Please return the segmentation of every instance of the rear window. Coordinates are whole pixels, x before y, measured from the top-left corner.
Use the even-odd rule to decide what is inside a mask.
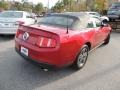
[[[77,20],[77,18],[66,16],[52,15],[50,16],[48,16],[41,19],[43,20],[40,20],[38,24],[44,24],[56,26],[67,27],[68,25],[68,28],[71,28]]]
[[[21,12],[13,12],[15,11],[11,12],[13,11],[7,11],[9,12],[4,12],[0,13],[0,17],[5,18],[22,18],[23,17],[23,13]]]

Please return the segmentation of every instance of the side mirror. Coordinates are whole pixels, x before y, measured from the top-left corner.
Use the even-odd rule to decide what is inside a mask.
[[[102,19],[101,26],[102,27],[108,27],[108,20],[104,19],[103,21]]]

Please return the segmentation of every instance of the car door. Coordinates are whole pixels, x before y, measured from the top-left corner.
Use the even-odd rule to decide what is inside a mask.
[[[106,37],[105,32],[105,28],[101,26],[101,20],[97,18],[94,18],[95,28],[95,40],[96,46],[102,43],[103,43],[104,39],[105,41],[105,35]]]

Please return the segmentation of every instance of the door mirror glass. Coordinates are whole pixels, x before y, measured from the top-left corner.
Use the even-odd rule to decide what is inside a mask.
[[[92,22],[90,22],[87,24],[87,28],[93,28],[94,26]]]
[[[101,26],[104,27],[108,27],[108,20],[104,19],[103,21],[102,19]]]

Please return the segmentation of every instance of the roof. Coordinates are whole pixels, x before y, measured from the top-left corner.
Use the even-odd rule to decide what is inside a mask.
[[[87,16],[87,14],[83,12],[66,12],[62,13],[56,13],[51,15],[58,15],[67,16],[79,18],[79,19],[84,16]]]

